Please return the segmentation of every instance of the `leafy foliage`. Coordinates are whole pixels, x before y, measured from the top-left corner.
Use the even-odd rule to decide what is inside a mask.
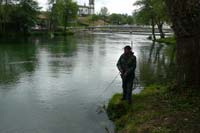
[[[155,41],[155,24],[157,25],[160,33],[161,38],[164,38],[165,36],[165,35],[162,28],[163,28],[163,24],[167,22],[169,23],[169,17],[168,17],[166,5],[164,0],[139,0],[133,5],[140,6],[140,9],[135,13],[136,19],[138,24],[143,24],[147,25],[151,24],[152,26],[152,33]]]
[[[133,16],[130,16],[126,14],[118,14],[114,13],[110,15],[109,18],[110,23],[113,24],[119,25],[122,24],[133,24],[134,22]]]
[[[102,16],[108,16],[109,15],[108,8],[106,7],[102,7],[99,14]]]
[[[139,10],[136,13],[137,23],[142,24],[150,24],[150,21],[153,17],[156,21],[156,23],[170,22],[169,21],[169,17],[168,17],[166,5],[164,0],[139,0],[133,4],[136,6],[140,6]]]
[[[23,32],[28,32],[29,29],[35,24],[37,20],[37,16],[40,8],[39,7],[37,2],[33,0],[19,0],[16,2],[15,0],[11,0],[13,1],[7,2],[6,1],[0,2],[0,26],[0,32],[5,33],[8,31]]]
[[[50,19],[51,23],[55,29],[56,26],[64,26],[66,28],[67,24],[68,26],[70,22],[71,22],[77,17],[78,7],[77,3],[72,0],[61,0],[53,1],[55,0],[50,0],[49,2],[52,6],[50,12]]]

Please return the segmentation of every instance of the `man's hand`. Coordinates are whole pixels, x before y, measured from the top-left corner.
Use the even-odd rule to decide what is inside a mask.
[[[127,72],[123,72],[122,74],[121,72],[121,76],[123,79],[126,78],[126,77],[128,73]]]
[[[125,77],[127,76],[128,72],[126,72],[122,75]]]
[[[120,70],[121,75],[123,75],[124,71],[120,69],[119,72]]]

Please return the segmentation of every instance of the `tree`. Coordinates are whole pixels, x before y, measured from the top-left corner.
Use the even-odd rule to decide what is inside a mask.
[[[109,17],[108,15],[108,19],[111,24],[119,25],[124,24],[133,24],[134,23],[133,16],[129,16],[128,14],[120,14],[112,13]]]
[[[100,11],[100,13],[99,13],[102,18],[105,24],[106,17],[109,15],[108,8],[107,7],[102,7]]]
[[[108,16],[109,15],[108,8],[106,7],[102,7],[100,11],[100,15],[104,16]]]
[[[153,40],[156,40],[155,29],[155,15],[156,17],[155,12],[153,6],[153,0],[139,0],[135,2],[134,5],[140,6],[139,12],[137,14],[137,20],[138,18],[137,22],[145,24],[151,24],[152,28],[152,32]]]
[[[36,1],[32,0],[21,0],[19,4],[16,7],[16,14],[11,14],[12,18],[12,21],[16,21],[16,25],[19,27],[20,31],[24,31],[22,32],[27,33],[30,29],[32,27],[36,24],[37,18],[37,16],[39,12],[40,7],[39,9],[38,4]]]
[[[149,24],[149,22],[152,26],[152,32],[154,41],[156,39],[155,34],[155,25],[157,25],[160,33],[160,37],[163,38],[165,37],[165,35],[163,31],[163,25],[164,23],[169,21],[167,12],[166,5],[164,1],[165,0],[139,0],[133,5],[137,5],[141,7],[137,13],[137,22],[144,24]]]
[[[2,0],[0,2],[0,26],[0,32],[4,34],[8,33],[9,32],[28,32],[31,27],[34,26],[37,20],[37,16],[40,8],[38,7],[38,3],[34,0],[4,0],[6,1]]]
[[[154,0],[153,3],[153,7],[155,14],[155,18],[156,22],[160,35],[161,38],[165,38],[165,35],[163,31],[163,25],[165,22],[170,23],[169,16],[167,12],[167,8],[164,0]]]
[[[95,14],[91,15],[89,17],[89,22],[93,24],[93,27],[95,25],[94,22],[99,20],[100,18],[100,16]]]
[[[58,26],[64,26],[64,31],[71,20],[72,21],[77,17],[78,7],[77,3],[72,0],[50,0],[49,3],[51,5],[50,12],[50,28],[51,30],[53,26],[54,27],[53,29],[57,27]]]
[[[10,20],[10,15],[9,17],[11,10],[10,8],[11,2],[8,2],[8,0],[0,0],[0,26],[1,24],[0,28],[0,32],[6,32],[6,25]]]
[[[186,88],[192,88],[199,89],[200,87],[200,22],[200,4],[199,0],[166,0],[166,3],[168,8],[174,31],[176,36],[177,42],[177,54],[176,58],[177,62],[177,84],[179,88],[185,87]]]
[[[109,20],[112,24],[117,25],[123,24],[122,23],[123,19],[121,14],[118,14],[114,13],[109,16]]]
[[[74,21],[72,20],[75,19],[77,16],[78,11],[78,7],[77,3],[72,1],[73,0],[65,0],[64,11],[64,17],[63,15],[64,19],[64,26],[65,30],[70,21]]]
[[[127,23],[127,24],[132,25],[130,24],[134,24],[134,20],[133,16],[127,16],[127,21],[126,19]]]

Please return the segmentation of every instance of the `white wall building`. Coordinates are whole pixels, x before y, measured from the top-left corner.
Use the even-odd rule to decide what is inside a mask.
[[[93,0],[89,0],[89,4],[88,5],[84,4],[85,5],[79,5],[79,8],[78,15],[83,16],[91,15],[95,14],[95,1]]]

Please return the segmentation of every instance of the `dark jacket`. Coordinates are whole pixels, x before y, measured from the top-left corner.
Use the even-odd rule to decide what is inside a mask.
[[[122,54],[117,63],[117,66],[120,71],[124,71],[123,72],[122,74],[126,72],[128,77],[128,75],[133,75],[135,74],[136,64],[137,64],[136,57],[133,52],[132,54],[128,55]]]

